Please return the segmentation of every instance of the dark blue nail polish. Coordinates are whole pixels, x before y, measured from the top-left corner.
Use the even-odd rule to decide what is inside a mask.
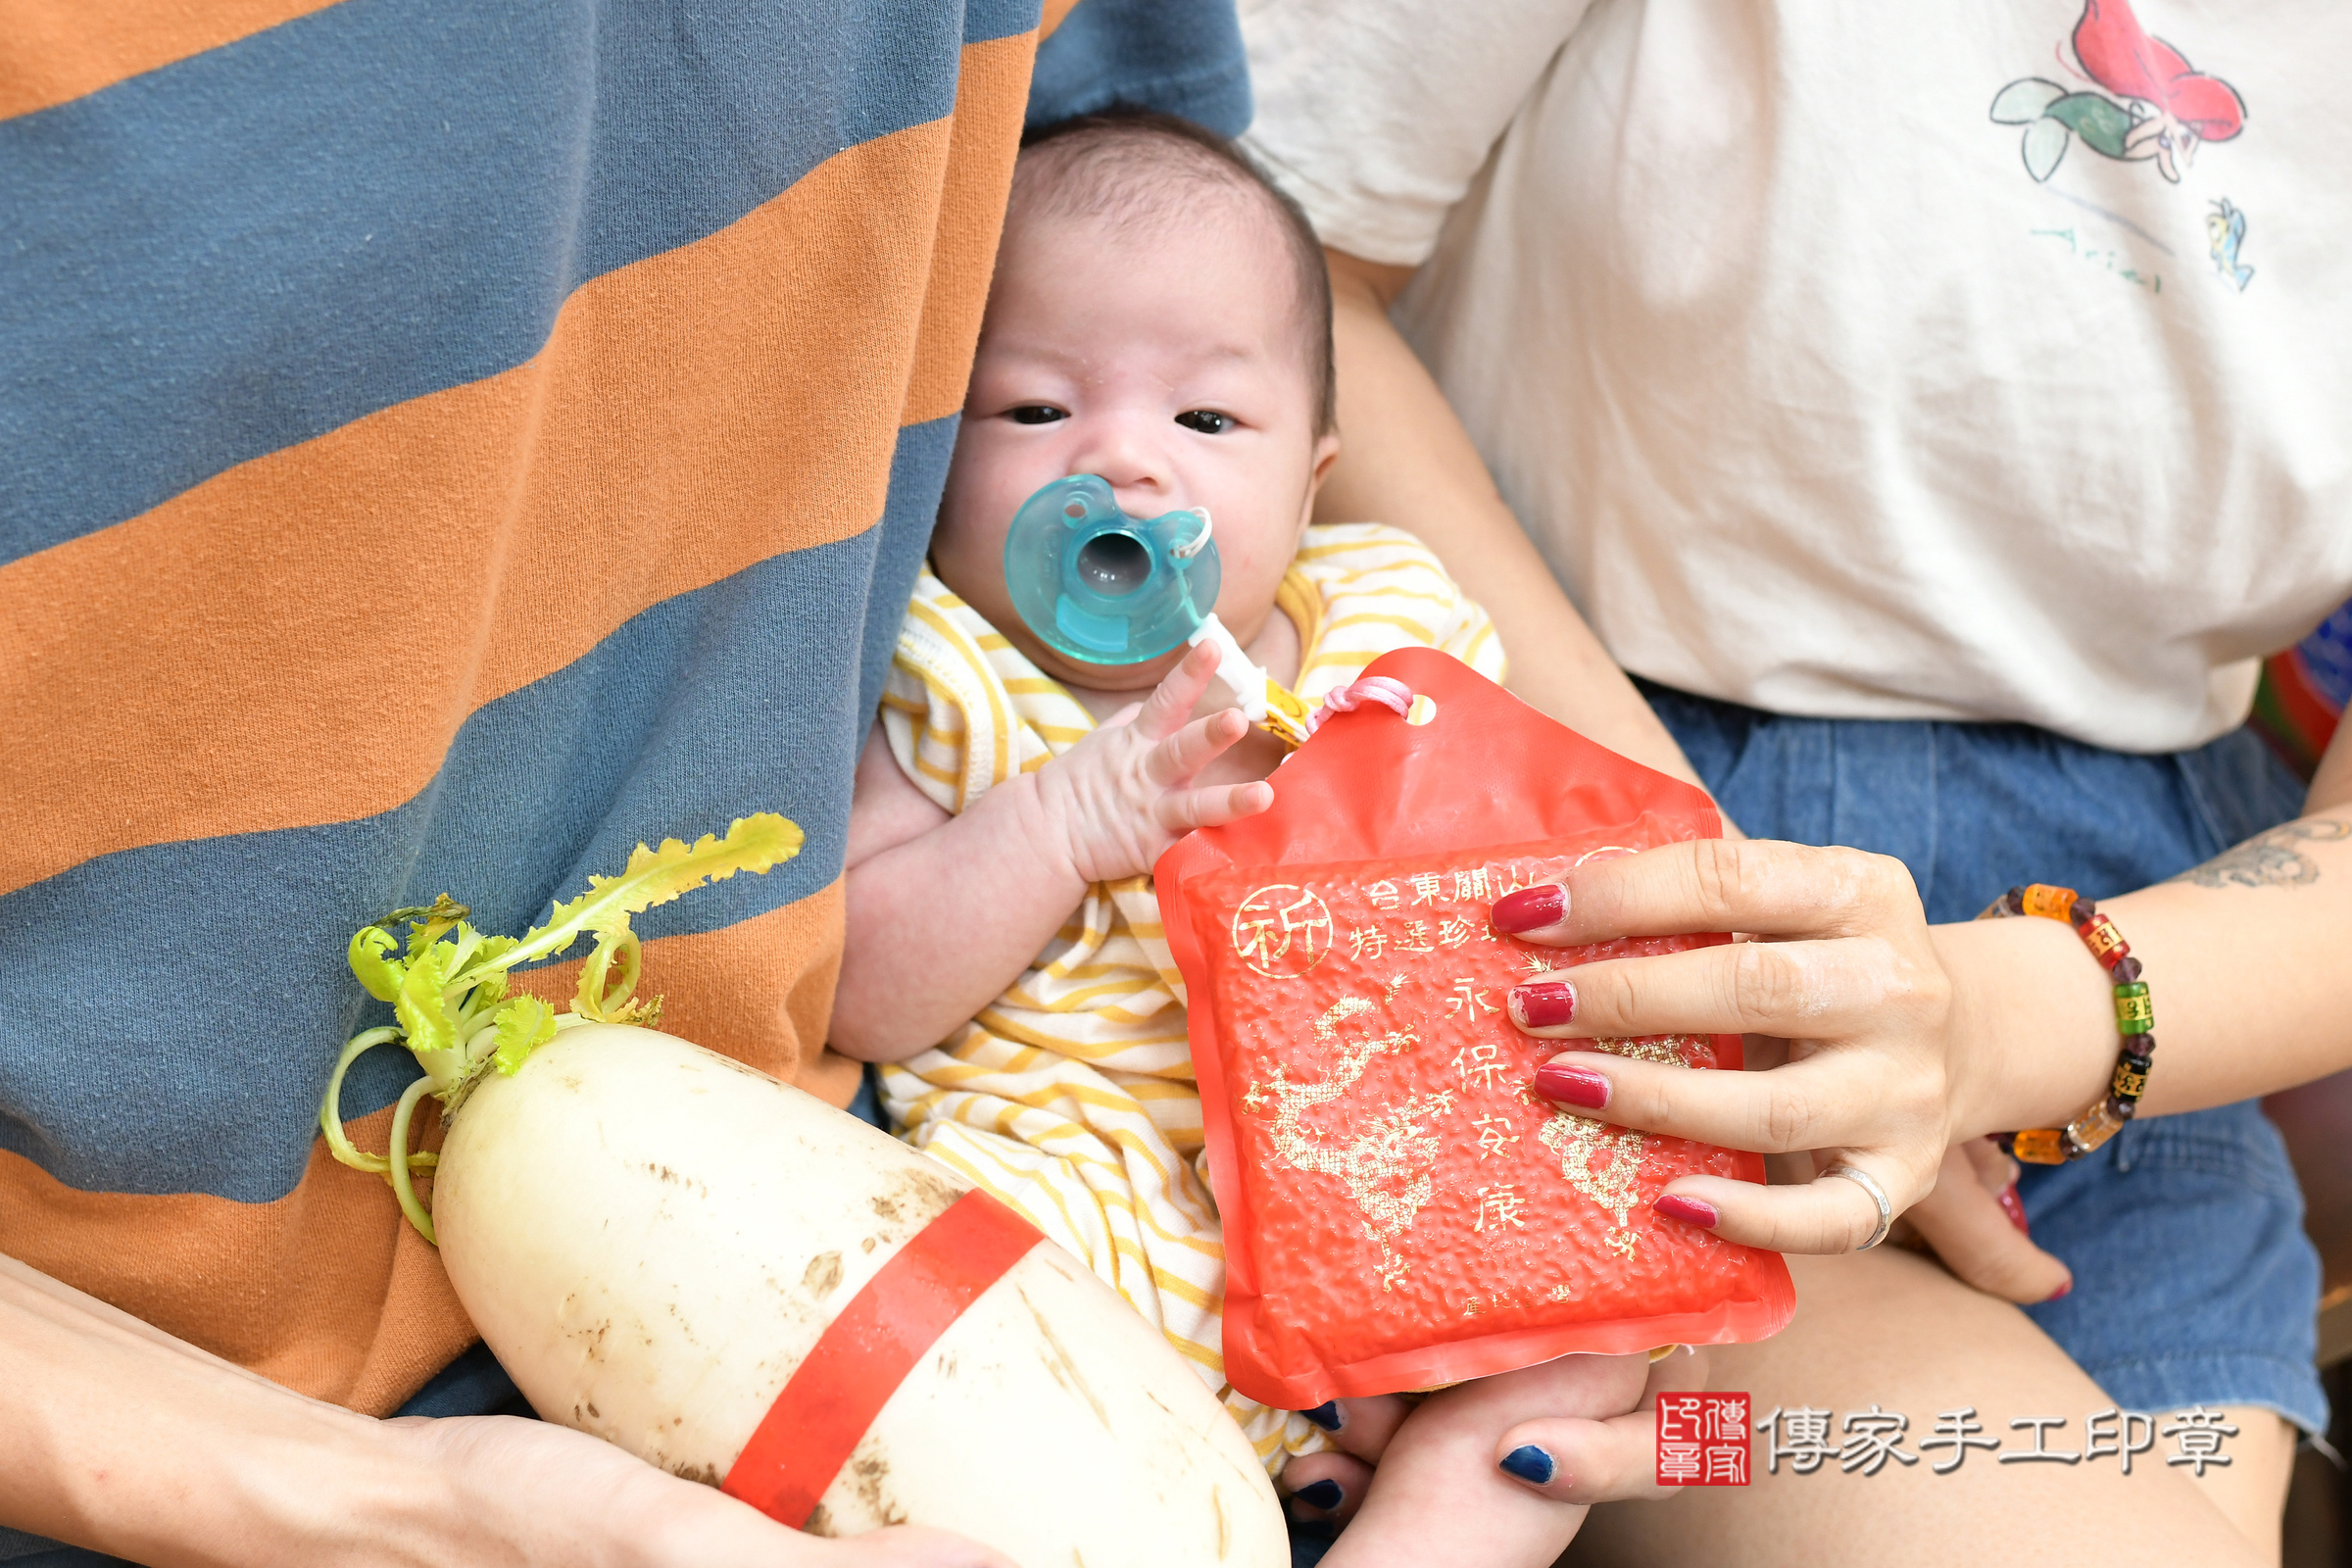
[[[1499,1462],[1500,1469],[1516,1478],[1536,1486],[1547,1485],[1552,1479],[1556,1470],[1553,1457],[1539,1446],[1527,1445],[1514,1449]]]
[[[1297,1499],[1312,1507],[1327,1511],[1337,1508],[1345,1500],[1345,1491],[1337,1481],[1326,1479],[1298,1489],[1294,1494]]]
[[[1336,1401],[1327,1401],[1318,1406],[1300,1413],[1313,1424],[1327,1432],[1339,1431],[1344,1421]]]

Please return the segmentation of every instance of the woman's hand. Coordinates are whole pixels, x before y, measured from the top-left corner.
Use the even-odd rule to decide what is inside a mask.
[[[1606,1418],[1544,1414],[1493,1427],[1492,1460],[1504,1478],[1554,1501],[1583,1505],[1676,1496],[1681,1489],[1656,1484],[1656,1403],[1659,1393],[1705,1387],[1707,1363],[1704,1349],[1672,1353],[1646,1365],[1641,1398],[1631,1411]],[[1334,1401],[1305,1414],[1331,1435],[1332,1448],[1292,1460],[1280,1478],[1292,1514],[1302,1521],[1345,1524],[1360,1510],[1377,1467],[1409,1419],[1447,1396],[1441,1395],[1418,1407],[1394,1395]],[[1577,1362],[1631,1362],[1629,1357],[1567,1357],[1556,1366]],[[1544,1465],[1529,1467],[1523,1449],[1540,1449]],[[1504,1459],[1521,1455],[1517,1468],[1503,1468]]]
[[[449,1478],[461,1494],[452,1521],[454,1537],[426,1561],[608,1565],[612,1568],[1014,1568],[1009,1557],[937,1530],[902,1526],[831,1541],[791,1530],[713,1488],[674,1478],[597,1439],[551,1425],[511,1417],[391,1421],[386,1428],[414,1444],[426,1470]],[[387,1554],[386,1561],[406,1561],[414,1553]]]
[[[1707,1385],[1708,1363],[1704,1348],[1686,1346],[1648,1363],[1639,1404],[1625,1414],[1602,1418],[1547,1416],[1519,1423],[1498,1435],[1494,1449],[1497,1466],[1521,1484],[1554,1501],[1590,1505],[1612,1501],[1671,1499],[1682,1494],[1682,1487],[1661,1485],[1657,1478],[1657,1402],[1659,1394],[1702,1390]],[[1505,1459],[1531,1448],[1541,1451],[1542,1464],[1504,1467]],[[1547,1466],[1548,1476],[1536,1479]]]
[[[1494,905],[1495,928],[1543,944],[1571,947],[1620,937],[1730,930],[1754,939],[1657,956],[1597,961],[1510,993],[1510,1016],[1528,1034],[1561,1041],[1686,1033],[1752,1033],[1788,1041],[1786,1063],[1755,1074],[1694,1072],[1595,1052],[1569,1052],[1538,1069],[1536,1093],[1572,1110],[1618,1124],[1763,1153],[1819,1152],[1824,1172],[1841,1162],[1876,1180],[1898,1214],[1934,1190],[1947,1147],[1986,1128],[1966,1125],[1976,1088],[1953,1049],[1953,997],[1910,875],[1898,860],[1851,850],[1703,839],[1585,864],[1555,883],[1515,893]],[[1657,1212],[1747,1245],[1793,1252],[1840,1252],[1864,1245],[1882,1225],[1878,1203],[1862,1183],[1827,1173],[1802,1186],[1770,1188],[1703,1174],[1677,1179],[1657,1201]]]
[[[2016,1164],[1987,1139],[1977,1138],[1953,1146],[1945,1154],[1934,1191],[1904,1214],[1904,1219],[1956,1277],[1984,1293],[2023,1304],[2054,1299],[2073,1288],[2068,1266],[2031,1242],[2025,1213],[2016,1194]]]
[[[593,1437],[516,1417],[375,1420],[294,1394],[6,1256],[0,1256],[0,1524],[164,1568],[301,1568],[323,1562],[459,1568],[1014,1568],[1003,1554],[933,1530],[893,1529],[836,1542],[798,1533],[710,1487],[679,1480]]]

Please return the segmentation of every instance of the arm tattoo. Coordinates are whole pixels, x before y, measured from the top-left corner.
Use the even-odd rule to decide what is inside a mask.
[[[2214,888],[2308,885],[2319,880],[2321,866],[2297,848],[2297,844],[2339,841],[2352,836],[2352,823],[2329,819],[2290,821],[2253,837],[2208,861],[2167,880]]]

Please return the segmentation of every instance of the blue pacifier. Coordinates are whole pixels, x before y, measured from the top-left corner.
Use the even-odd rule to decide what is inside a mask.
[[[1013,606],[1031,630],[1055,651],[1086,663],[1118,664],[1147,662],[1182,646],[1210,620],[1222,579],[1205,509],[1172,512],[1147,521],[1130,516],[1117,505],[1111,486],[1097,474],[1078,474],[1048,483],[1025,502],[1015,514],[1004,547],[1005,577]]]

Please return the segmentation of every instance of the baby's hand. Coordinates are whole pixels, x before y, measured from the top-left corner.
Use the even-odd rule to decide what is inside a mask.
[[[1273,802],[1273,788],[1265,781],[1195,788],[1192,782],[1210,762],[1243,737],[1249,726],[1241,711],[1231,709],[1186,723],[1218,663],[1216,647],[1202,643],[1170,672],[1147,701],[1119,712],[1035,775],[1039,799],[1057,849],[1082,880],[1096,883],[1146,873],[1176,838],[1197,827],[1218,825],[1264,811]]]

